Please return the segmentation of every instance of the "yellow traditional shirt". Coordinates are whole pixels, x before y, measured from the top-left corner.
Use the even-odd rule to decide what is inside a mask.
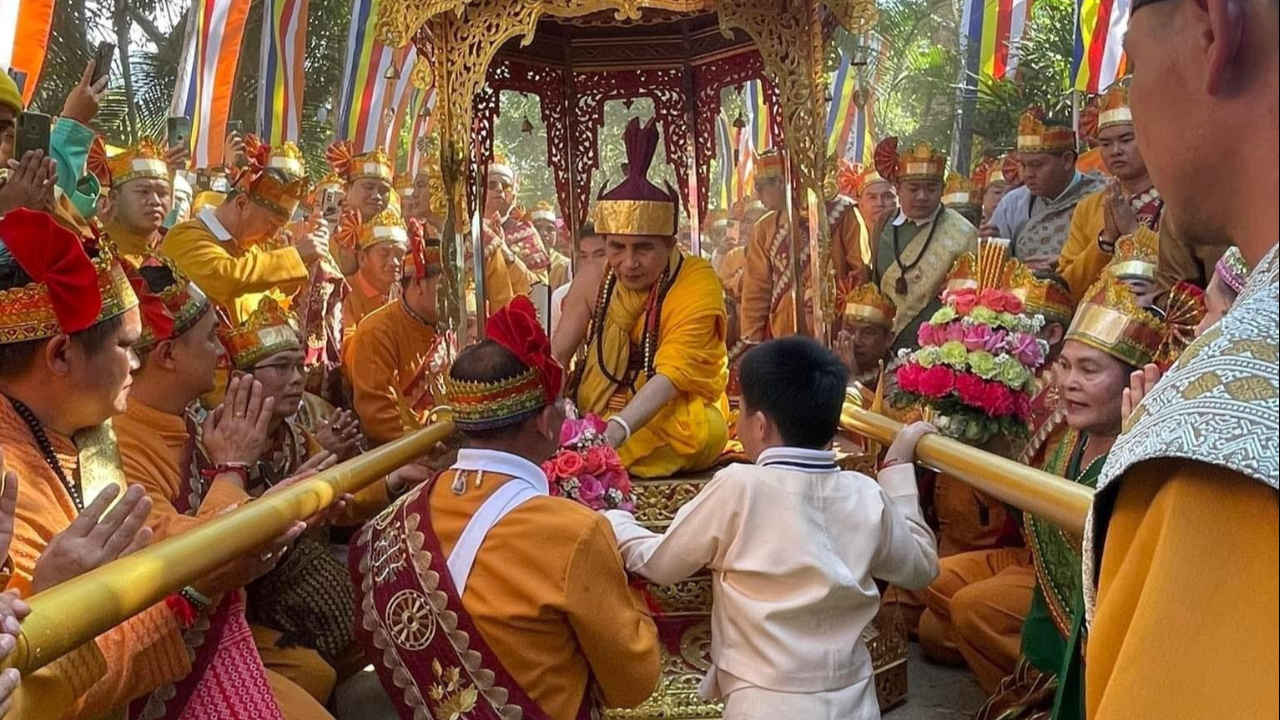
[[[114,245],[118,255],[135,257],[142,256],[159,250],[162,233],[157,233],[152,237],[142,236],[128,230],[113,220],[105,225],[104,231]]]
[[[369,315],[360,323],[351,341],[350,362],[345,369],[353,388],[355,409],[366,437],[374,444],[382,444],[399,438],[409,430],[423,427],[435,402],[448,362],[434,352],[440,348],[436,329],[411,315],[400,300],[395,300]]]
[[[205,209],[191,220],[178,225],[168,231],[161,246],[163,254],[171,258],[182,272],[195,283],[215,302],[227,309],[233,316],[231,320],[238,323],[255,309],[262,296],[272,291],[290,296],[307,282],[309,273],[297,250],[292,246],[268,251],[256,246],[244,247],[227,232],[210,209]]]
[[[1067,282],[1073,301],[1078,304],[1090,287],[1097,281],[1106,265],[1114,258],[1114,254],[1104,252],[1097,241],[1105,226],[1103,214],[1106,202],[1106,189],[1086,196],[1077,206],[1073,214],[1067,239],[1058,261],[1058,274]],[[1156,235],[1155,231],[1140,223],[1137,234]],[[1152,244],[1159,248],[1159,240],[1152,237]]]
[[[375,288],[358,271],[346,278],[351,289],[343,302],[342,320],[344,333],[344,343],[354,334],[357,325],[362,319],[387,303],[390,298],[389,293],[380,292]]]

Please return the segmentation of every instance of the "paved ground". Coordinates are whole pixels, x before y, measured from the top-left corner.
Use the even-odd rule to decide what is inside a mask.
[[[886,720],[967,720],[985,698],[969,671],[935,666],[920,660],[918,646],[913,644],[910,650],[908,703],[886,714]],[[339,690],[338,720],[395,720],[395,712],[382,690],[375,674],[370,670],[346,682]]]

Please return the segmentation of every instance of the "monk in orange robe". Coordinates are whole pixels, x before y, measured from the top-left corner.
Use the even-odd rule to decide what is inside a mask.
[[[400,276],[408,241],[408,226],[397,210],[390,208],[362,223],[355,212],[349,211],[342,216],[335,239],[341,246],[356,254],[359,270],[346,278],[351,289],[344,299],[342,316],[344,344],[351,338],[360,320],[389,302],[392,286]]]

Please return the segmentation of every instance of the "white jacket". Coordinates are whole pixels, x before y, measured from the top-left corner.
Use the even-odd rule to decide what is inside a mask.
[[[839,471],[832,452],[792,448],[772,448],[761,454],[756,465],[733,465],[719,472],[694,499],[682,507],[665,534],[657,535],[641,527],[628,512],[608,511],[627,568],[661,585],[685,579],[705,566],[712,570],[714,587],[712,662],[707,684],[720,696],[746,685],[785,692],[822,692],[846,687],[873,676],[872,660],[860,636],[879,610],[879,593],[873,577],[910,589],[924,588],[938,575],[935,538],[922,517],[913,466],[900,464],[880,472],[879,482],[859,473]]]

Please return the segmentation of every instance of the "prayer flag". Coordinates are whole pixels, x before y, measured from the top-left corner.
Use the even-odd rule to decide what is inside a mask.
[[[0,0],[0,72],[12,69],[23,72],[26,76],[25,85],[22,89],[23,104],[28,103],[33,95],[43,64],[47,48],[55,0]]]
[[[171,108],[171,115],[191,118],[192,163],[198,169],[222,164],[223,147],[245,24],[251,2],[247,0],[194,0],[187,18],[186,37]]]
[[[1123,40],[1128,24],[1132,4],[1130,0],[1076,0],[1079,20],[1076,30],[1072,69],[1076,90],[1092,94],[1102,93],[1127,73],[1127,62],[1123,49]]]
[[[960,49],[970,75],[986,79],[1002,80],[1014,77],[1018,63],[1018,52],[1031,16],[1032,0],[965,0],[960,27],[961,33]],[[971,52],[976,46],[977,52]]]
[[[303,78],[307,34],[308,0],[265,0],[260,61],[258,115],[259,119],[259,135],[274,147],[288,141],[298,142],[301,133],[304,83]]]

